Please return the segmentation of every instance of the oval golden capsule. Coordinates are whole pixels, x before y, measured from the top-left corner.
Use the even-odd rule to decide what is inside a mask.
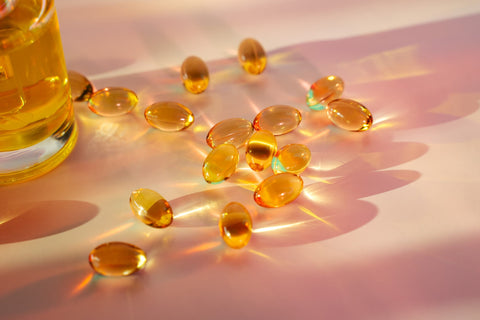
[[[277,145],[275,137],[271,132],[265,130],[261,130],[255,132],[250,138],[247,142],[246,149],[246,161],[250,168],[255,171],[262,171],[271,165],[272,159],[275,154],[277,150]]]
[[[147,225],[157,228],[164,228],[170,225],[173,220],[173,212],[169,203],[158,193],[152,190],[144,188],[140,188],[132,192],[129,200],[130,206],[133,212],[138,219]]]
[[[258,205],[265,207],[281,207],[295,200],[301,193],[303,189],[303,180],[298,176],[294,174],[286,172],[271,176],[260,183],[260,184],[256,189],[254,193],[254,199]]]
[[[219,223],[219,227],[221,235],[225,243],[232,248],[239,249],[248,244],[252,234],[252,220],[249,212],[242,204],[235,202],[231,202],[225,206],[220,216]]]
[[[302,119],[300,111],[293,107],[285,105],[276,105],[264,109],[258,113],[253,122],[253,125],[256,130],[265,130],[269,131],[275,135],[282,135],[292,131],[298,127]]]
[[[181,69],[181,77],[186,90],[194,94],[198,94],[206,90],[208,86],[209,82],[209,72],[207,67],[205,63],[201,58],[195,56],[191,56],[186,58],[182,64]]]
[[[239,118],[231,118],[219,122],[210,129],[206,137],[206,141],[208,145],[212,148],[222,144],[227,143],[231,144],[238,148],[242,147],[247,141],[253,133],[254,129],[251,122],[245,119]]]
[[[133,245],[122,242],[108,242],[97,247],[90,252],[89,257],[89,262],[92,268],[98,273],[105,276],[127,276],[141,269],[145,266],[147,259],[145,252],[141,249]]]
[[[235,146],[228,144],[222,144],[211,151],[207,156],[203,164],[202,170],[205,181],[212,184],[219,183],[229,178],[236,170],[239,160],[239,154]]]
[[[92,83],[83,75],[75,71],[69,70],[68,73],[68,78],[70,83],[72,99],[77,102],[82,101],[88,101],[92,95],[94,91],[94,87]]]
[[[308,147],[302,144],[288,144],[280,149],[275,156],[272,161],[272,169],[275,174],[284,172],[288,172],[298,174],[302,173],[308,166],[310,162],[311,158],[311,153]]]
[[[238,51],[238,59],[243,68],[250,74],[259,74],[263,72],[265,68],[267,63],[267,59],[265,51],[260,43],[256,40],[251,38],[247,38],[242,41],[239,46]]]
[[[110,88],[103,88],[93,93],[88,102],[89,109],[95,113],[102,116],[117,116],[126,114],[132,111],[138,102],[138,98],[134,91],[125,88],[117,87],[112,87]]]
[[[345,130],[352,131],[363,131],[368,130],[371,126],[373,122],[373,118],[369,110],[364,106],[358,102],[353,100],[347,99],[338,99],[331,101],[328,105],[327,110],[327,114],[330,120],[337,126]]]
[[[158,102],[147,107],[144,112],[145,120],[152,126],[160,130],[169,132],[176,131],[180,131],[185,129],[192,125],[194,121],[194,115],[188,108],[181,104],[176,102]]]
[[[331,76],[324,77],[318,80],[312,84],[310,89],[307,94],[307,104],[311,109],[316,110],[322,110],[326,108],[329,102],[340,97],[342,95],[344,88],[344,83],[342,79],[338,76],[330,75]]]

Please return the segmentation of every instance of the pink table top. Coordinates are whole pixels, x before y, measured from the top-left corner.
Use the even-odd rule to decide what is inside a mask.
[[[345,1],[330,2],[253,0],[240,2],[179,0],[166,5],[156,1],[57,1],[67,68],[86,74],[97,88],[120,85],[138,92],[139,106],[129,115],[105,119],[90,112],[84,103],[75,103],[80,140],[70,157],[54,171],[34,181],[0,188],[0,319],[377,319],[475,319],[480,317],[480,199],[479,194],[480,170],[480,76],[480,3],[476,1]],[[202,161],[210,149],[205,142],[206,132],[218,121],[234,117],[253,119],[260,109],[277,104],[296,106],[304,118],[297,131],[278,137],[278,144],[305,143],[312,151],[311,165],[302,175],[306,186],[298,200],[280,209],[263,209],[254,203],[251,188],[272,173],[252,173],[242,156],[238,172],[222,184],[208,185],[201,176]],[[345,132],[331,125],[321,113],[313,113],[304,103],[309,84],[328,74],[340,75],[345,81],[344,96],[364,103],[374,115],[373,129],[360,133]],[[111,278],[95,275],[88,263],[88,253],[96,246],[107,241],[125,241],[143,248],[149,257],[145,269],[127,278]],[[134,217],[128,203],[130,192],[138,188],[155,189],[169,201],[176,217],[172,225],[164,230],[148,227]],[[223,245],[218,229],[218,212],[230,201],[242,202],[252,213],[254,230],[250,244],[239,251]],[[164,133],[147,126],[142,111],[152,102],[173,100],[188,106],[197,117],[193,126],[179,133]],[[179,77],[179,66],[189,54],[204,58],[211,73],[211,87],[198,96],[185,91]],[[236,59],[236,47],[246,37],[258,38],[268,53],[267,71],[257,77],[244,73]]]

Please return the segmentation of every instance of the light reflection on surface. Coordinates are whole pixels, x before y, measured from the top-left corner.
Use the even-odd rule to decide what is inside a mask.
[[[206,132],[211,128],[204,125],[198,124],[200,125],[194,125],[192,129],[194,133],[197,133]]]
[[[229,48],[231,49],[227,49],[226,52],[227,53],[230,55],[235,56],[236,58],[237,54],[237,48]]]
[[[82,127],[82,132],[88,132],[90,143],[98,144],[105,143],[116,145],[116,144],[120,144],[124,145],[127,142],[133,142],[138,140],[146,134],[151,127],[147,124],[143,117],[136,117],[135,115],[131,114],[124,115],[112,118],[103,117],[95,114],[87,108],[78,106],[79,107],[75,107],[75,113]]]
[[[319,217],[310,210],[309,209],[302,206],[298,206],[300,210],[311,216],[320,221],[326,225],[337,231],[340,231],[338,227],[324,219]]]
[[[171,199],[169,202],[176,214],[174,219],[176,220],[175,225],[177,227],[191,227],[218,226],[219,214],[227,202],[236,201],[243,203],[247,201],[253,201],[252,193],[238,186],[233,187],[226,187],[211,189],[189,194],[175,199]],[[182,217],[177,219],[177,216],[181,216]]]
[[[318,203],[323,202],[324,198],[319,195],[317,195],[321,192],[317,189],[314,189],[314,191],[309,190],[311,189],[304,188],[302,192],[305,197],[310,200],[316,203]]]
[[[201,111],[200,116],[207,124],[209,128],[206,130],[208,130],[214,126],[215,124],[203,111],[202,113]]]
[[[208,153],[207,151],[198,147],[196,143],[189,142],[189,145],[194,152],[202,158],[200,159],[205,159],[207,157]]]
[[[314,133],[308,130],[304,129],[298,129],[297,132],[301,133],[303,135],[308,137],[312,137],[314,134]]]
[[[254,112],[256,114],[257,114],[261,111],[259,107],[248,97],[246,97],[247,102],[250,107]]]
[[[253,228],[252,233],[260,233],[276,231],[283,229],[285,229],[295,227],[303,224],[307,222],[308,221],[300,221],[294,223],[281,225],[265,227],[261,228],[254,229]]]
[[[196,253],[201,252],[207,251],[217,247],[220,246],[221,242],[219,241],[212,241],[214,242],[209,242],[203,243],[193,247],[187,249],[181,252],[179,255],[188,255]]]
[[[309,177],[308,178],[317,182],[320,182],[326,184],[332,184],[332,182],[323,178],[309,175],[304,175],[305,177]]]
[[[106,238],[119,233],[126,230],[134,225],[136,223],[133,221],[125,223],[124,224],[110,230],[101,234],[96,237],[95,238],[96,241]]]
[[[449,94],[446,99],[430,110],[432,114],[447,115],[457,117],[462,117],[463,115],[475,112],[480,106],[480,91],[475,91],[477,92],[457,93]]]
[[[169,68],[172,72],[179,74],[180,77],[181,69],[181,65],[176,65],[178,66],[173,66]]]
[[[309,90],[311,86],[311,83],[310,83],[305,80],[298,78],[297,80],[300,85],[306,90]]]
[[[174,185],[180,188],[183,188],[188,189],[193,188],[199,185],[201,183],[197,182],[180,182],[182,183],[177,183]]]
[[[146,239],[147,237],[147,239],[152,237],[152,232],[150,231],[144,231],[143,233],[145,237]]]
[[[308,169],[308,170],[321,171],[330,171],[338,168],[345,164],[343,161],[335,161],[337,160],[327,159],[329,160],[324,160],[317,164],[315,163],[310,165]],[[318,181],[324,182],[326,181],[322,179],[317,177],[312,176],[314,177],[309,177],[315,180]],[[315,179],[320,179],[318,180]]]
[[[266,259],[270,261],[275,262],[275,260],[271,257],[259,251],[251,249],[250,249],[247,251],[256,255]]]
[[[344,70],[343,73],[354,75],[349,81],[356,84],[413,77],[422,76],[430,73],[431,71],[423,65],[418,56],[419,49],[418,45],[410,45],[399,48],[385,51],[369,55],[356,60],[345,62],[339,65],[340,70]]]
[[[70,294],[70,296],[74,296],[76,295],[86,288],[89,283],[91,282],[94,277],[95,273],[93,272],[91,272],[81,280],[73,289]]]
[[[174,215],[174,219],[180,219],[183,217],[193,214],[202,212],[202,211],[211,209],[213,207],[209,204],[205,204],[207,205],[200,206],[187,211],[182,212]]]
[[[265,172],[254,171],[247,166],[246,167],[238,168],[234,175],[231,176],[227,181],[234,183],[245,189],[254,191],[259,183],[265,179]]]
[[[269,62],[279,66],[283,64],[287,64],[291,61],[290,57],[292,56],[292,53],[287,51],[283,52],[277,52],[273,54],[269,54],[268,56],[268,60]]]
[[[257,185],[251,183],[245,180],[238,179],[236,181],[241,188],[251,191],[255,191],[257,187]]]
[[[320,130],[320,132],[316,134],[311,133],[311,136],[304,141],[305,145],[307,143],[311,143],[311,142],[319,139],[328,135],[330,131],[330,129],[326,128],[322,129],[324,130]]]
[[[237,70],[236,65],[232,63],[227,64],[223,62],[223,67],[226,69],[221,70],[217,70],[213,73],[211,73],[212,84],[216,84],[216,83],[220,84],[225,83],[232,80],[234,77],[234,75]],[[228,60],[224,62],[230,62],[230,60]]]
[[[394,117],[390,116],[383,116],[379,118],[374,118],[374,121],[371,129],[369,130],[376,130],[390,128],[394,126],[394,124],[388,121],[390,120]]]

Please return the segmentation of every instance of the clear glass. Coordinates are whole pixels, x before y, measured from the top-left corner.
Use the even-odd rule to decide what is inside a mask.
[[[53,0],[0,0],[0,173],[0,184],[6,184],[28,180],[50,171],[62,162],[72,150],[77,138],[77,132],[74,119],[70,86],[64,59],[57,17]]]

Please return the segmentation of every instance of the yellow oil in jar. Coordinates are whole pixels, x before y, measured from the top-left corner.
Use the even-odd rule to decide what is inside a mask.
[[[73,122],[73,116],[69,85],[64,61],[57,17],[53,7],[53,3],[48,2],[42,6],[42,1],[29,0],[17,1],[14,10],[0,20],[0,152],[16,150],[31,146],[45,139],[50,136],[63,126],[68,126],[65,122]],[[52,17],[46,21],[37,18],[43,10],[52,12]]]

